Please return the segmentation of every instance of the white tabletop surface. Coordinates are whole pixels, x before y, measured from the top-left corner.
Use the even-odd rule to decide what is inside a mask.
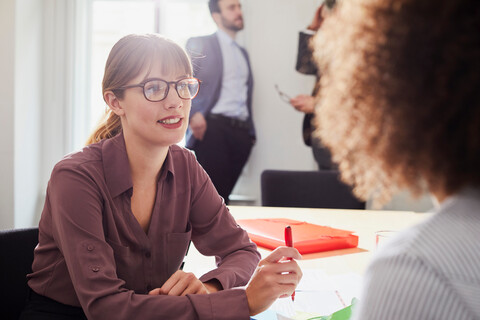
[[[304,255],[304,259],[298,262],[302,269],[314,269],[319,268],[329,275],[335,275],[351,273],[362,275],[375,251],[375,232],[381,230],[394,230],[398,231],[416,224],[428,217],[431,213],[418,213],[403,211],[357,210],[322,209],[298,208],[259,207],[251,206],[229,206],[230,211],[235,219],[274,218],[285,218],[303,221],[326,226],[353,231],[359,236],[358,248],[347,249]],[[192,245],[186,258],[184,270],[192,272],[199,276],[215,267],[214,258],[202,256]],[[264,258],[271,250],[259,248],[260,252]]]

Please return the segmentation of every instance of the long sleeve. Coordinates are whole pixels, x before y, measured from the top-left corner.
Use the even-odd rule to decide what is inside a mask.
[[[259,259],[259,253],[244,231],[237,226],[206,175],[190,152],[176,146],[171,147],[158,182],[158,190],[149,231],[145,233],[131,212],[130,203],[132,185],[122,136],[118,136],[88,148],[61,161],[54,169],[48,186],[46,203],[40,223],[39,245],[35,251],[33,273],[29,275],[29,285],[36,292],[64,304],[82,307],[88,319],[130,319],[249,319],[249,312],[245,289],[229,289],[247,283]],[[205,279],[217,278],[226,290],[212,294],[179,296],[148,295],[149,290],[159,287],[179,268],[190,239],[205,253],[215,256],[219,264],[219,268],[206,275]]]

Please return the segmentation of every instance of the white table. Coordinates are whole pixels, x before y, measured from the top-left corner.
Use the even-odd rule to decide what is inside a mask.
[[[363,275],[375,249],[375,232],[381,230],[401,230],[416,224],[428,217],[431,213],[418,213],[403,211],[357,210],[322,209],[297,208],[260,207],[250,206],[229,206],[230,211],[235,219],[274,218],[286,218],[353,231],[359,236],[358,248],[347,249],[304,255],[304,259],[298,262],[302,268],[314,269],[319,267],[328,274],[333,275],[352,273]],[[185,270],[194,272],[198,276],[215,267],[214,258],[202,256],[192,245],[186,259]],[[263,258],[269,254],[270,250],[258,248]]]

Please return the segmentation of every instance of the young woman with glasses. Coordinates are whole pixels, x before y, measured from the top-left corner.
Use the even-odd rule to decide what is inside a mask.
[[[199,81],[192,77],[191,64],[183,49],[173,42],[156,35],[130,35],[119,40],[108,57],[103,83],[103,95],[108,107],[106,118],[95,131],[82,151],[68,155],[55,166],[48,185],[46,200],[39,226],[39,244],[35,250],[33,273],[28,275],[30,291],[29,300],[21,319],[245,319],[267,308],[277,297],[291,295],[301,276],[301,272],[296,262],[277,263],[284,257],[301,258],[295,249],[282,247],[260,262],[261,272],[255,274],[246,289],[231,289],[247,284],[257,265],[260,255],[244,230],[237,225],[205,172],[198,164],[192,153],[176,145],[184,136],[187,128],[191,102],[199,91]],[[181,265],[191,240],[202,254],[216,257],[217,268],[197,279],[193,274],[181,271]]]

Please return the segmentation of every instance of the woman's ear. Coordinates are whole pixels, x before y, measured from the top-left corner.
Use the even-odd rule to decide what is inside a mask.
[[[104,99],[110,108],[116,115],[120,116],[124,115],[124,110],[120,103],[120,102],[113,92],[111,91],[106,91],[104,94]]]

